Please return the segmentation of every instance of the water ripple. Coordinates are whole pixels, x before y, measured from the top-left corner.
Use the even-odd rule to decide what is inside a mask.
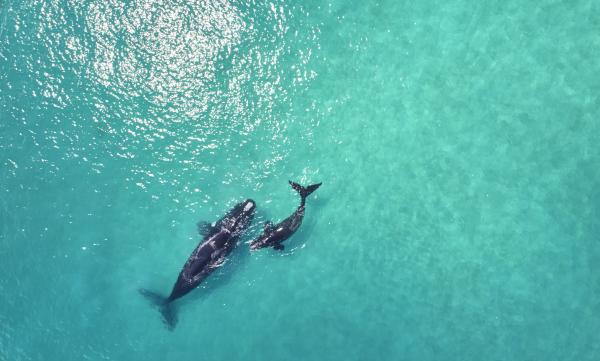
[[[4,41],[12,51],[1,54],[7,59],[7,70],[33,80],[4,84],[9,90],[3,100],[3,111],[20,124],[15,134],[5,134],[9,144],[22,143],[35,165],[25,165],[23,170],[43,166],[47,175],[59,177],[67,162],[83,165],[92,173],[99,174],[110,170],[112,176],[156,197],[171,196],[173,186],[178,193],[203,193],[203,201],[209,201],[208,189],[237,182],[250,189],[260,188],[266,176],[278,172],[295,143],[311,138],[316,119],[305,119],[295,122],[304,109],[299,97],[317,75],[312,66],[314,48],[318,48],[319,28],[306,21],[308,13],[299,6],[280,2],[257,4],[252,2],[148,0],[130,1],[33,1],[29,7],[8,4],[4,12],[12,16],[7,25],[15,33],[6,33]],[[289,135],[302,133],[302,139]]]

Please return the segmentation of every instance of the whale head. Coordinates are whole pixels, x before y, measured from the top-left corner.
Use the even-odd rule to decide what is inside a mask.
[[[232,210],[230,214],[230,219],[232,222],[234,232],[240,233],[246,230],[252,221],[256,208],[256,203],[251,199],[246,199],[246,200],[237,204]]]
[[[256,207],[256,206],[255,202],[251,199],[247,199],[247,200],[243,202],[243,209],[241,209],[245,212],[253,212]]]

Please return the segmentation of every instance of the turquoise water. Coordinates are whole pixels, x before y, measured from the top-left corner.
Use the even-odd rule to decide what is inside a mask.
[[[600,97],[600,9],[596,1],[499,1],[263,2],[2,0],[0,16],[0,360],[596,360],[600,359]],[[252,197],[259,206],[255,227],[244,242],[260,232],[261,221],[284,219],[300,202],[287,179],[308,183],[322,181],[323,185],[308,201],[305,222],[282,254],[268,249],[250,254],[246,243],[241,243],[225,266],[198,290],[181,300],[177,329],[166,331],[157,312],[136,292],[141,286],[167,294],[198,239],[195,222],[220,218],[235,202]]]

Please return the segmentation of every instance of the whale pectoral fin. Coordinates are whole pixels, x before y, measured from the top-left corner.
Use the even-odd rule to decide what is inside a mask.
[[[227,257],[223,256],[220,251],[215,251],[211,257],[215,260],[210,264],[208,266],[209,269],[214,269],[218,268],[222,266],[226,263],[227,259]]]
[[[212,224],[207,222],[202,221],[197,223],[197,227],[199,234],[205,237],[209,236],[210,235],[214,232],[214,228]]]
[[[266,221],[264,225],[263,232],[266,234],[270,233],[273,225],[271,221]]]
[[[274,249],[279,251],[283,251],[285,248],[282,244],[278,243],[279,244],[275,244],[273,247]]]
[[[208,274],[206,270],[206,269],[195,275],[190,279],[189,283],[195,284],[194,288],[195,287],[197,287],[200,282],[204,279],[205,279]],[[210,266],[209,267],[210,269]]]
[[[213,264],[208,267],[211,269],[215,269],[220,267],[224,265],[225,263],[225,259],[221,260],[220,260]]]

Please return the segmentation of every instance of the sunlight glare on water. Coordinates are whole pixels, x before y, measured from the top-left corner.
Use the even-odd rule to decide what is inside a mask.
[[[600,359],[600,271],[600,188],[600,77],[600,13],[593,1],[481,2],[423,0],[419,2],[127,0],[3,0],[0,9],[0,360],[300,360],[305,361],[420,360],[550,360],[595,361]],[[201,240],[196,222],[213,223],[244,198],[255,200],[257,212],[252,226],[225,263],[198,288],[178,301],[178,324],[172,332],[165,328],[157,311],[137,292],[141,287],[166,297],[190,253]],[[324,183],[307,201],[305,218],[282,252],[266,249],[249,252],[249,243],[260,234],[266,221],[280,222],[296,210],[301,200],[287,182]]]
[[[22,11],[22,21],[37,22],[35,32],[18,36],[13,40],[23,46],[14,53],[9,53],[8,65],[12,71],[35,76],[36,90],[31,91],[31,97],[42,97],[42,104],[55,109],[51,118],[37,121],[43,130],[44,137],[53,139],[53,147],[66,148],[60,152],[71,158],[85,158],[95,172],[103,172],[106,161],[121,158],[128,171],[122,175],[127,182],[153,193],[153,189],[168,187],[187,194],[199,189],[208,198],[207,190],[219,183],[230,184],[235,181],[254,188],[287,156],[287,148],[297,140],[290,138],[288,130],[295,97],[316,74],[309,67],[312,49],[317,40],[318,28],[307,28],[305,33],[289,34],[288,16],[296,9],[285,9],[283,4],[259,8],[246,4],[204,1],[181,2],[177,1],[108,1],[72,2],[56,1],[52,2],[34,2],[31,12]],[[302,121],[303,138],[311,137],[311,118]],[[228,167],[221,167],[206,159],[224,159]],[[203,184],[201,189],[191,183],[199,177]],[[293,82],[288,81],[290,67],[294,72]],[[58,172],[51,159],[47,165]],[[8,8],[11,13],[19,9]]]

